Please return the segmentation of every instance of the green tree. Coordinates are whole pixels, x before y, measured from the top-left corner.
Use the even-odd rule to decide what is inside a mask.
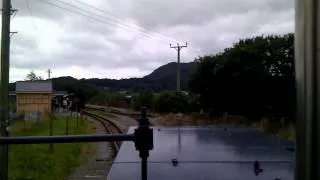
[[[295,101],[294,66],[294,53],[293,42],[294,38],[293,34],[287,34],[282,36],[259,36],[247,39],[243,39],[236,43],[230,48],[225,49],[223,52],[213,56],[206,56],[195,59],[198,64],[197,70],[190,80],[190,86],[193,92],[200,95],[200,100],[206,110],[216,115],[226,112],[230,114],[241,114],[254,119],[267,116],[270,118],[292,118]]]
[[[189,112],[190,108],[190,105],[189,107],[190,102],[188,100],[188,96],[182,93],[178,93],[174,91],[165,91],[154,95],[154,96],[152,104],[152,108],[156,111],[161,112],[174,112],[174,113],[178,112],[182,112],[184,113]]]
[[[25,79],[27,81],[31,81],[42,80],[44,79],[40,76],[38,76],[34,73],[33,69],[29,74],[28,73]]]
[[[149,91],[146,91],[142,92],[138,94],[133,97],[134,104],[134,108],[138,111],[141,106],[145,106],[149,109],[152,108],[152,103],[154,96],[153,98],[153,93]]]

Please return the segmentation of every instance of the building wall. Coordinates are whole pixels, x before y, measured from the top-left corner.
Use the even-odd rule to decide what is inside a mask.
[[[51,111],[51,104],[52,94],[50,93],[38,92],[40,93],[17,93],[16,99],[17,111],[18,112],[35,112],[40,111],[38,112],[43,112],[46,110]]]

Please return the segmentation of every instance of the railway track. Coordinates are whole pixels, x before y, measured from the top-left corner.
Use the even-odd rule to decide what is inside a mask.
[[[117,154],[121,145],[121,142],[100,142],[94,144],[94,153],[87,159],[85,163],[78,167],[67,179],[70,180],[84,180],[82,179],[91,180],[105,180],[111,167],[115,157]],[[95,134],[122,134],[124,131],[121,130],[121,122],[113,122],[105,117],[98,114],[93,113],[86,110],[82,110],[81,113],[83,115],[90,118],[90,122],[92,120],[96,127]]]
[[[93,119],[94,120],[98,121],[103,127],[108,134],[123,134],[123,132],[116,123],[115,123],[104,117],[100,115],[83,110],[82,113],[82,114],[87,116]],[[114,155],[116,155],[120,148],[121,142],[112,142],[112,147],[114,151]]]
[[[86,109],[99,110],[103,111],[107,111],[111,113],[130,116],[135,116],[140,118],[141,115],[140,112],[130,111],[132,112],[123,112],[123,108],[110,107],[104,106],[87,105],[86,104]],[[148,113],[147,117],[156,117],[156,115],[151,113]]]
[[[92,110],[101,111],[107,112],[119,115],[126,116],[130,117],[139,123],[141,116],[141,114],[136,112],[132,112],[130,113],[121,111],[113,108],[109,108],[96,106],[97,107],[90,106],[86,106],[86,109]],[[154,115],[150,115],[149,113],[148,117],[155,117]],[[149,122],[150,124],[148,125],[152,126],[153,124]]]

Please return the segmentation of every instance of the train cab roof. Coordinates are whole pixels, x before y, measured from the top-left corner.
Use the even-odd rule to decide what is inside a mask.
[[[294,150],[295,144],[291,141],[283,140],[273,135],[261,132],[257,130],[249,128],[236,128],[224,126],[215,126],[210,128],[204,127],[152,127],[154,131],[154,149],[150,151],[150,155],[148,159],[148,179],[153,180],[175,179],[188,180],[202,179],[237,180],[266,180],[283,179],[293,180],[294,174]],[[141,162],[138,151],[136,151],[134,143],[130,142],[123,142],[107,178],[109,180],[141,180]],[[136,127],[130,127],[128,133],[133,133]]]

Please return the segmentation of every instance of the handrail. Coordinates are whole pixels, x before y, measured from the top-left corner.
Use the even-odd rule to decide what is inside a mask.
[[[11,137],[0,137],[0,145],[15,144],[32,144],[55,143],[63,143],[86,142],[100,142],[121,141],[133,141],[137,150],[139,151],[139,155],[141,159],[141,180],[147,180],[147,159],[149,156],[149,151],[153,149],[153,130],[149,126],[149,121],[146,117],[146,108],[141,106],[141,117],[139,125],[135,130],[133,134],[129,134],[123,135],[125,134],[101,135],[79,135],[57,136],[33,136]]]
[[[33,136],[13,137],[0,137],[0,144],[36,144],[57,143],[65,143],[84,142],[95,142],[116,141],[134,141],[135,139],[135,135],[133,134],[126,135],[118,134],[113,134],[111,135],[77,135],[57,136]]]

